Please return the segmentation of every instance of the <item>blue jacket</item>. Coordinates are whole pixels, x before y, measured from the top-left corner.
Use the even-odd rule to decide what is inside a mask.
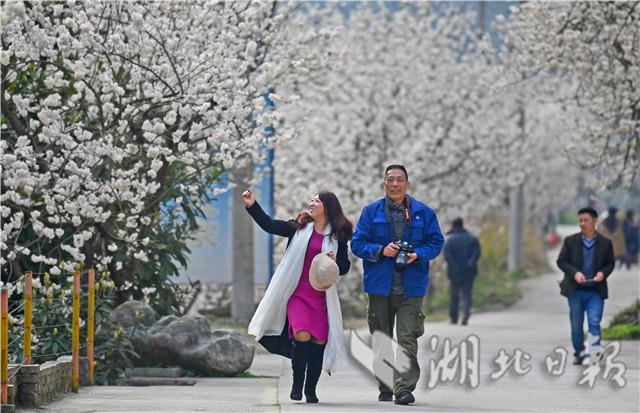
[[[363,259],[364,275],[364,289],[366,293],[389,296],[392,288],[393,269],[395,258],[383,256],[381,250],[390,242],[397,241],[392,238],[392,228],[385,215],[385,199],[382,198],[364,207],[359,218],[351,243],[351,247],[354,254]],[[434,210],[425,204],[407,196],[411,213],[411,224],[406,227],[403,240],[410,242],[418,256],[418,260],[409,265],[403,274],[404,297],[422,296],[426,295],[429,279],[429,261],[437,257],[442,250],[444,239]]]
[[[477,263],[480,257],[481,251],[480,245],[477,239],[464,228],[455,228],[450,231],[444,247],[444,253],[448,268],[448,275],[452,282],[461,282],[467,279],[476,277],[477,273]]]

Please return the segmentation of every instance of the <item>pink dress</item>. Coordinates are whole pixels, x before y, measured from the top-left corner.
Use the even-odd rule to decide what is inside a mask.
[[[288,301],[287,309],[287,313],[289,324],[289,337],[293,339],[293,334],[302,330],[309,332],[313,338],[320,341],[327,342],[328,338],[328,319],[325,292],[315,290],[311,285],[309,279],[309,271],[311,263],[314,257],[321,252],[323,239],[323,235],[318,233],[314,230],[308,245],[300,280],[296,289]]]

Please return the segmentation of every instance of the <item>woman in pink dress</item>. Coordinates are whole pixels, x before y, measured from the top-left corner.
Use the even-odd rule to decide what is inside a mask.
[[[292,358],[293,382],[290,398],[301,401],[303,390],[307,403],[317,403],[316,388],[322,369],[324,350],[328,339],[329,325],[325,292],[314,289],[309,280],[309,271],[313,258],[322,251],[325,230],[329,224],[332,231],[327,235],[338,241],[337,252],[331,251],[326,254],[338,264],[340,276],[346,274],[350,268],[347,243],[351,238],[353,231],[353,225],[346,217],[335,194],[327,191],[320,192],[311,199],[308,211],[300,213],[296,219],[287,221],[275,220],[269,217],[256,201],[253,190],[249,189],[242,194],[247,211],[262,229],[272,234],[288,237],[290,243],[294,235],[309,224],[313,224],[313,230],[307,246],[302,269],[297,287],[287,303],[287,322],[281,336],[266,336],[258,341],[271,352]]]

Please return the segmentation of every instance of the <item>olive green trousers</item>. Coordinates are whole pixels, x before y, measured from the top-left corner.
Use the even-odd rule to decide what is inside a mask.
[[[389,365],[398,366],[402,363],[396,363],[398,355],[394,356],[390,340],[374,341],[373,345],[374,357],[374,372],[378,380],[380,392],[389,392],[393,391],[396,395],[404,391],[414,391],[420,375],[420,367],[417,360],[418,344],[417,339],[424,334],[424,315],[422,311],[423,297],[411,297],[405,298],[401,295],[395,294],[388,296],[369,294],[368,317],[369,330],[371,334],[378,330],[393,339],[394,323],[396,328],[396,339],[399,345],[398,352],[403,351],[410,361],[408,368],[395,370],[394,379],[394,389],[389,388],[388,383],[383,383],[379,377],[388,377]]]

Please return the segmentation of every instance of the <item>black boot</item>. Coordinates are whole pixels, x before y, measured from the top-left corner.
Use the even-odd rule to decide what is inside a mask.
[[[309,342],[302,342],[294,340],[292,344],[291,356],[293,375],[293,382],[290,397],[293,400],[302,400],[302,395],[305,378],[305,371],[307,367],[309,352]]]
[[[304,390],[307,403],[318,403],[318,399],[316,395],[316,388],[322,369],[325,344],[321,345],[314,343],[309,343],[309,359],[307,369],[307,375]]]

